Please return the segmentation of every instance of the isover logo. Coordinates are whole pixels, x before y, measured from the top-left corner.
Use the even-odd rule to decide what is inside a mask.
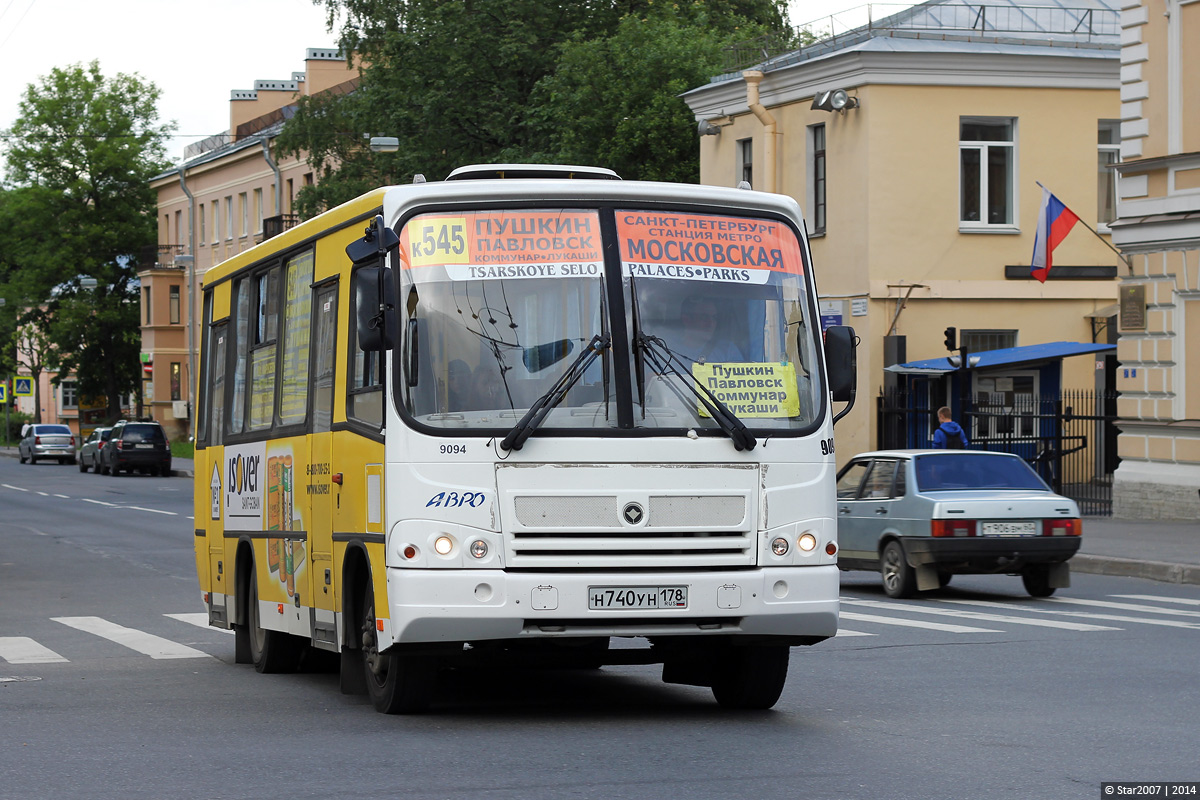
[[[240,453],[230,459],[228,463],[227,485],[231,493],[238,496],[241,504],[234,504],[241,510],[252,510],[256,511],[260,509],[259,488],[259,475],[261,460],[261,455],[245,455]]]

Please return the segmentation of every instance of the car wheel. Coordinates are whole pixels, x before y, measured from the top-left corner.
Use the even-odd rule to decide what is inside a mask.
[[[786,681],[790,654],[790,647],[780,645],[757,645],[759,646],[728,647],[720,654],[713,680],[712,692],[717,702],[724,708],[746,710],[764,710],[773,707],[781,695]]]
[[[361,604],[360,627],[365,680],[368,693],[376,710],[387,714],[420,713],[429,707],[435,675],[434,663],[427,657],[379,651],[372,587],[368,584],[364,589]]]
[[[885,593],[891,598],[905,598],[910,597],[914,594],[916,581],[914,569],[908,565],[901,544],[896,540],[892,540],[885,546],[881,560],[881,575]]]
[[[119,464],[112,464],[109,468],[109,473],[114,477],[119,477],[121,474],[121,470]]]
[[[948,585],[951,581],[954,573],[939,571],[937,576],[938,580],[939,588],[943,588]]]
[[[82,474],[88,472],[88,466],[85,460],[81,457],[78,462],[79,466],[79,470]]]
[[[1026,567],[1021,573],[1024,586],[1026,590],[1031,596],[1040,598],[1049,597],[1054,594],[1055,588],[1050,586],[1050,569],[1048,565],[1032,565]]]
[[[276,631],[266,630],[261,627],[259,612],[259,599],[256,574],[251,573],[247,601],[247,614],[250,651],[251,661],[259,673],[280,673],[293,672],[298,664],[301,648],[300,640],[290,635]]]
[[[31,454],[29,459],[29,463],[32,465],[36,465],[38,461],[37,457]]]
[[[24,465],[27,461],[27,459],[21,451],[19,449],[19,462]]]

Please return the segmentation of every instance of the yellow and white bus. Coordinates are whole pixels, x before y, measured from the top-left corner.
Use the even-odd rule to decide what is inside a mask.
[[[236,631],[236,660],[268,673],[293,670],[307,648],[340,654],[342,691],[368,694],[380,712],[414,712],[427,707],[436,670],[471,660],[524,659],[544,665],[663,664],[664,681],[710,687],[721,706],[770,708],[785,686],[791,646],[815,644],[837,633],[838,601],[833,402],[854,402],[854,332],[839,326],[820,332],[810,253],[799,206],[789,197],[746,190],[621,180],[607,169],[494,165],[459,169],[446,180],[379,189],[302,224],[210,269],[204,279],[196,450],[195,552],[200,586],[211,625]]]

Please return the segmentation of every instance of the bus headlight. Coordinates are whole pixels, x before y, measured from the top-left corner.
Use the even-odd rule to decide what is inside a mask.
[[[789,551],[789,543],[784,537],[777,537],[772,541],[771,546],[772,552],[777,556],[783,556]]]
[[[480,539],[472,542],[469,549],[471,556],[477,559],[481,559],[487,556],[488,552],[488,546],[486,542]]]
[[[801,550],[805,552],[810,552],[816,548],[817,544],[817,539],[812,533],[806,532],[799,537],[798,541],[798,545]]]
[[[438,537],[434,542],[434,550],[440,555],[449,555],[453,549],[453,540],[448,536],[443,535]]]

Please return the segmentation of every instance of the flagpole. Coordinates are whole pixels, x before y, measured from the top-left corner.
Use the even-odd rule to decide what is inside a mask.
[[[1126,256],[1117,249],[1112,244],[1081,218],[1076,215],[1077,222],[1081,224],[1101,241],[1118,256],[1131,273],[1133,268],[1131,263]],[[1047,190],[1039,181],[1034,181],[1042,190]]]

